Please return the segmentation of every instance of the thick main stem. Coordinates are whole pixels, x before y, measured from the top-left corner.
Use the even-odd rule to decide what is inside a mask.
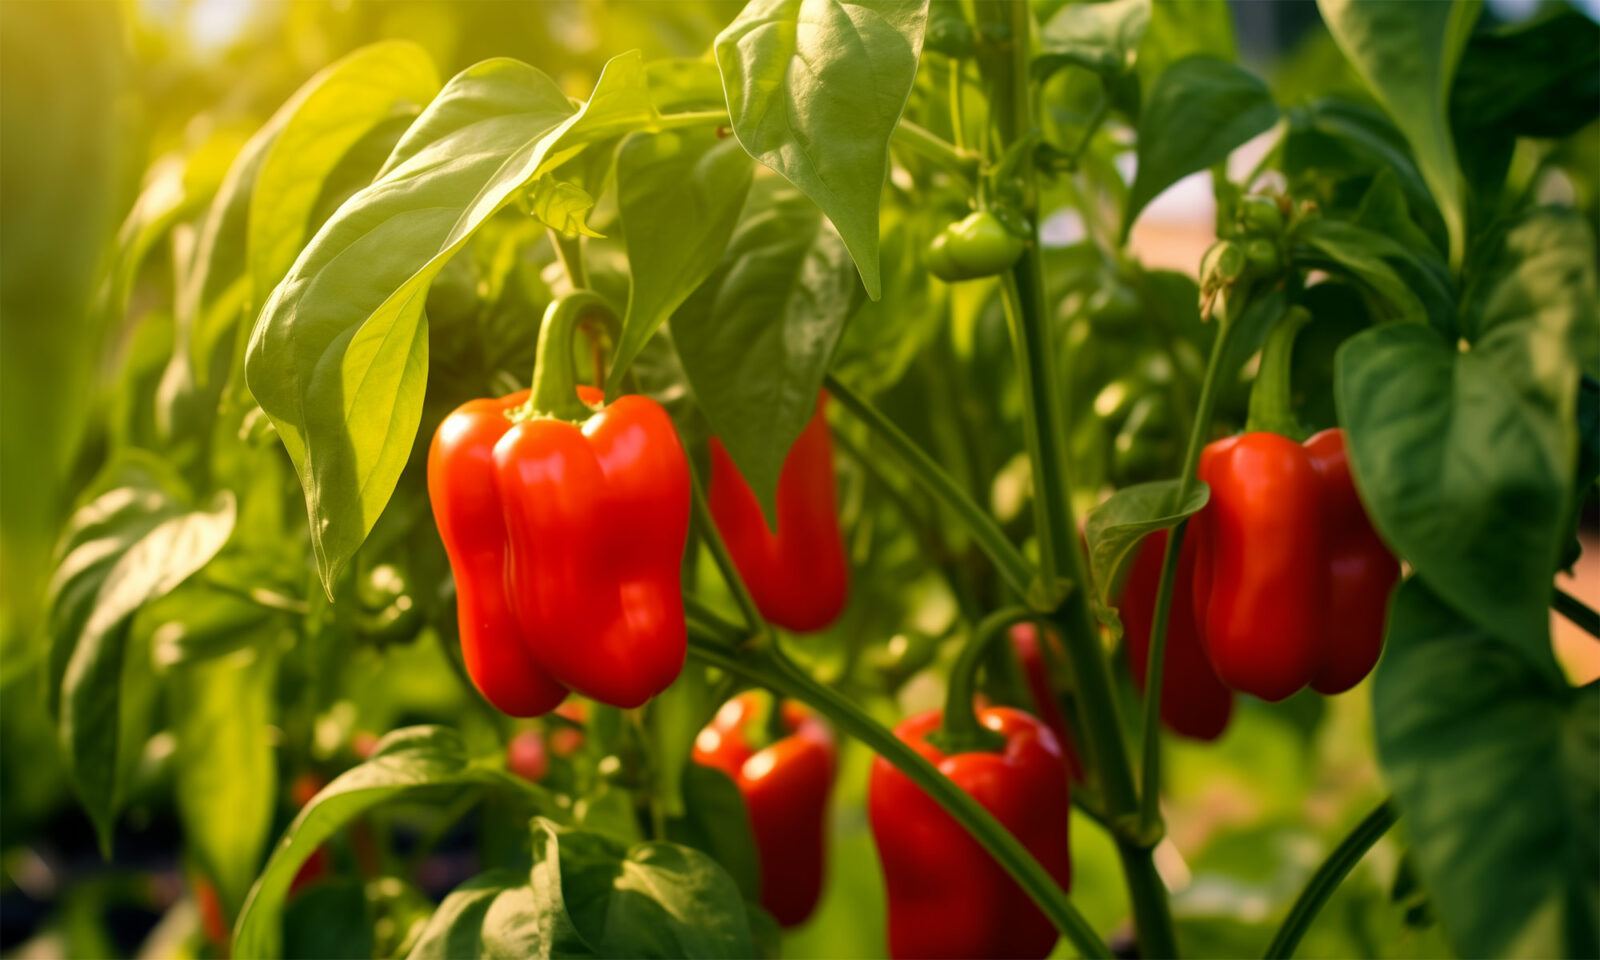
[[[1032,429],[1027,431],[1035,481],[1034,499],[1041,550],[1041,582],[1052,590],[1059,575],[1072,585],[1054,616],[1063,633],[1087,727],[1083,732],[1092,768],[1097,772],[1112,822],[1130,827],[1138,814],[1138,797],[1122,735],[1122,723],[1115,699],[1109,665],[1089,603],[1090,585],[1067,483],[1065,434],[1048,313],[1045,308],[1042,260],[1039,249],[1037,195],[1033,166],[1025,161],[1018,169],[1024,210],[1033,231],[1028,248],[1012,269],[1004,287]],[[1028,79],[1031,15],[1027,2],[976,4],[985,36],[1006,38],[1003,55],[988,60],[995,97],[990,110],[1002,149],[1026,135],[1033,122]],[[1126,878],[1141,948],[1145,956],[1177,956],[1168,896],[1152,860],[1150,845],[1126,829],[1117,829],[1116,839]]]
[[[902,772],[955,818],[1003,867],[1085,957],[1110,958],[1109,949],[1072,904],[1048,872],[992,814],[921,755],[865,713],[846,696],[818,683],[772,647],[738,656],[714,641],[706,642],[691,633],[691,656],[802,702],[827,718],[837,730],[854,737]]]

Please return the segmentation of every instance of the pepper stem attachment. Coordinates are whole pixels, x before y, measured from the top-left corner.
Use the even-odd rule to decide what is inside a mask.
[[[1293,411],[1291,384],[1293,348],[1296,335],[1312,318],[1304,307],[1296,306],[1289,309],[1268,334],[1264,346],[1258,375],[1252,388],[1247,419],[1247,432],[1265,431],[1280,434],[1296,441],[1303,441],[1307,434]]]
[[[553,301],[546,310],[541,325],[530,399],[531,412],[535,415],[574,421],[586,419],[593,411],[578,396],[577,366],[574,355],[574,339],[582,323],[596,322],[600,325],[613,343],[621,326],[609,303],[597,293],[587,290],[579,290]]]
[[[992,613],[979,622],[960,654],[951,672],[941,729],[928,737],[928,741],[947,754],[997,750],[1004,746],[1005,737],[981,725],[974,707],[974,697],[977,673],[986,652],[996,637],[1006,632],[1013,625],[1039,615],[1025,606],[1011,606]]]

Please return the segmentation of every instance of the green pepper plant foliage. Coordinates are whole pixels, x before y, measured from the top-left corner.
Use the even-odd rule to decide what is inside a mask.
[[[1551,586],[1574,563],[1600,465],[1600,301],[1595,244],[1600,28],[1559,3],[1515,26],[1494,22],[1476,1],[1320,0],[1308,40],[1267,77],[1238,63],[1229,8],[1213,0],[756,0],[682,3],[283,5],[283,23],[239,48],[236,95],[137,66],[160,53],[110,5],[4,4],[4,286],[4,852],[9,865],[78,816],[117,865],[146,830],[169,829],[187,891],[172,906],[94,872],[35,933],[71,956],[132,952],[104,918],[128,898],[167,915],[144,942],[148,956],[882,956],[886,905],[864,810],[873,754],[911,778],[992,856],[1059,932],[1062,955],[1593,956],[1600,952],[1600,686],[1575,684],[1551,650],[1551,605],[1592,631],[1599,617]],[[576,360],[581,380],[665,406],[688,455],[698,498],[682,572],[690,653],[677,681],[639,710],[580,700],[533,721],[501,716],[470,684],[458,636],[455,587],[429,504],[428,443],[451,409],[528,387],[539,363],[540,316],[578,292],[617,322]],[[1343,427],[1356,489],[1379,537],[1404,564],[1373,679],[1345,695],[1239,702],[1231,730],[1213,746],[1163,736],[1155,703],[1187,677],[1154,666],[1143,693],[1128,673],[1117,603],[1142,537],[1166,529],[1170,569],[1189,519],[1208,504],[1198,451],[1249,424],[1291,432]],[[808,926],[784,932],[764,909],[753,818],[728,778],[690,760],[697,734],[733,694],[752,688],[804,704],[840,741],[822,907]],[[826,389],[851,602],[831,628],[797,636],[763,623],[703,505],[714,436],[774,523],[784,462]],[[941,704],[952,689],[944,736],[989,749],[969,698],[1062,716],[1083,775],[1072,788],[1073,884],[1066,890],[992,814],[890,731],[908,712]],[[1152,200],[1190,174],[1210,175],[1218,243],[1187,271],[1150,266],[1128,245]],[[1002,629],[1029,620],[1040,630],[1046,703],[1035,700]],[[1177,585],[1166,570],[1151,645],[1157,665]],[[144,85],[132,120],[110,106],[134,76]]]

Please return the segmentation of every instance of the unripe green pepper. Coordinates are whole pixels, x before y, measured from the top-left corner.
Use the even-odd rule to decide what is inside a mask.
[[[1240,198],[1236,211],[1236,217],[1243,232],[1249,234],[1275,236],[1282,232],[1285,220],[1277,201],[1270,197],[1251,195]]]
[[[1278,247],[1275,242],[1264,237],[1255,237],[1246,241],[1244,247],[1245,257],[1253,274],[1257,276],[1272,276],[1279,272],[1282,262]]]
[[[1007,228],[996,215],[988,211],[977,211],[941,231],[930,244],[927,257],[928,269],[937,277],[949,283],[999,274],[1014,264],[1023,252],[1025,241]]]

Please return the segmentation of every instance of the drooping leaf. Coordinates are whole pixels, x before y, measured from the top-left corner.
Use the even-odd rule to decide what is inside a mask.
[[[718,139],[712,130],[633,135],[623,143],[618,158],[618,200],[627,246],[630,271],[629,299],[623,329],[607,378],[607,390],[615,394],[626,371],[654,332],[716,269],[740,216],[754,167],[735,141]]]
[[[1340,49],[1407,139],[1443,217],[1449,237],[1451,266],[1459,268],[1465,256],[1466,232],[1462,180],[1448,121],[1449,94],[1458,64],[1481,5],[1481,0],[1462,0],[1421,4],[1392,0],[1318,0],[1322,16]]]
[[[169,700],[177,746],[175,758],[175,790],[186,843],[215,883],[228,915],[236,914],[254,878],[269,837],[277,792],[275,752],[269,729],[274,719],[275,658],[262,647],[249,647],[230,656],[179,665],[172,672]]]
[[[398,729],[385,736],[370,759],[336,778],[304,807],[289,826],[251,890],[235,926],[233,954],[241,958],[280,956],[279,936],[284,901],[293,878],[308,857],[339,828],[372,807],[414,791],[443,788],[494,787],[525,798],[542,813],[560,815],[555,803],[538,788],[493,767],[472,763],[458,734],[446,728],[421,726]]]
[[[328,590],[376,521],[410,453],[419,423],[427,368],[428,339],[422,309],[428,287],[450,257],[527,183],[575,155],[588,140],[600,140],[653,124],[658,116],[649,99],[640,56],[633,52],[609,62],[588,102],[575,109],[552,80],[525,64],[504,59],[481,62],[453,78],[400,140],[375,182],[349,199],[321,228],[268,299],[251,340],[246,365],[247,381],[295,464],[305,493],[318,574]]]
[[[1273,126],[1278,114],[1269,89],[1259,78],[1239,67],[1211,57],[1192,57],[1172,65],[1158,78],[1146,96],[1139,121],[1138,166],[1122,223],[1124,238],[1145,206],[1179,179],[1223,161],[1236,147]]]
[[[1595,810],[1600,806],[1600,685],[1569,689],[1551,655],[1547,621],[1515,649],[1472,625],[1416,577],[1402,585],[1393,601],[1387,647],[1374,681],[1374,721],[1380,763],[1401,812],[1417,867],[1445,934],[1459,957],[1591,956],[1600,950],[1600,844]]]
[[[737,18],[718,35],[714,47],[736,136],[750,155],[783,175],[808,195],[834,223],[856,264],[870,299],[881,295],[878,256],[880,198],[888,172],[888,143],[908,100],[919,62],[929,0],[751,0]]]
[[[858,300],[860,287],[839,234],[804,195],[771,176],[758,179],[718,270],[673,314],[672,332],[684,369],[714,431],[763,505],[771,524],[779,472],[791,445],[815,412],[818,390],[843,326]]]
[[[566,955],[553,950],[554,945],[542,936],[543,928],[538,916],[539,906],[526,876],[503,870],[484,873],[464,883],[449,894],[434,913],[408,956],[409,960],[454,960],[465,957],[485,958],[489,960],[522,960],[529,957]]]
[[[535,820],[532,885],[548,943],[564,955],[574,952],[573,937],[596,956],[707,957],[747,957],[755,955],[747,914],[736,883],[709,856],[687,847],[665,842],[647,842],[628,847],[608,836],[584,830],[561,829],[546,819]]]
[[[151,692],[148,662],[126,656],[129,621],[144,604],[167,593],[212,559],[231,535],[235,514],[232,494],[222,492],[204,510],[187,506],[182,490],[161,461],[130,451],[109,466],[95,487],[103,492],[76,511],[65,533],[50,591],[50,696],[67,765],[104,848],[109,848],[111,831],[129,773],[130,760],[143,745],[136,705]]]
[[[1148,533],[1172,527],[1201,510],[1209,500],[1209,486],[1197,481],[1184,502],[1178,504],[1179,480],[1163,480],[1126,487],[1117,491],[1090,514],[1084,526],[1098,601],[1109,605],[1135,555],[1135,549]]]

